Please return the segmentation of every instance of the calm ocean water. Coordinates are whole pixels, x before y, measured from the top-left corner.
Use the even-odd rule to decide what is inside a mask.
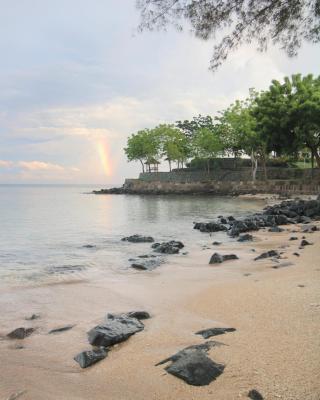
[[[187,252],[208,243],[208,236],[192,229],[194,221],[209,220],[221,215],[240,215],[259,209],[263,206],[263,202],[224,197],[198,196],[159,196],[93,195],[88,193],[95,188],[91,186],[72,186],[0,185],[0,218],[1,224],[0,247],[0,284],[31,284],[76,277],[87,277],[125,273],[136,273],[131,269],[128,259],[138,255],[151,253],[150,244],[133,244],[121,242],[121,237],[135,233],[153,236],[156,241],[176,239],[185,242]],[[226,234],[215,234],[214,240],[226,239]],[[86,249],[85,244],[96,247]]]

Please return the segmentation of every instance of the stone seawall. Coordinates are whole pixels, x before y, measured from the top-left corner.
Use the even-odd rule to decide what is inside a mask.
[[[231,181],[246,182],[251,181],[252,175],[251,168],[241,168],[237,169],[216,169],[210,172],[200,171],[198,170],[194,171],[184,170],[168,172],[146,173],[140,173],[139,180],[146,182],[162,182],[185,183],[195,183],[211,181]],[[273,180],[301,180],[310,182],[315,181],[320,182],[320,169],[309,169],[287,168],[268,167],[268,179]],[[262,170],[258,168],[257,175],[257,180],[263,180],[264,174]]]
[[[316,195],[320,193],[320,184],[319,179],[313,182],[306,182],[303,180],[279,180],[257,181],[254,183],[251,181],[218,181],[187,182],[159,181],[155,180],[151,181],[146,181],[139,179],[126,179],[123,189],[125,193],[136,194],[191,194],[202,193],[220,195],[230,195],[266,193],[271,193],[285,195],[314,194]]]

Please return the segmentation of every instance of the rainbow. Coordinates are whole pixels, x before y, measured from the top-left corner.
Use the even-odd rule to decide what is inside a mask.
[[[97,142],[97,149],[102,166],[104,173],[108,176],[112,175],[111,174],[111,164],[109,156],[108,146],[105,140],[99,140],[101,141]]]

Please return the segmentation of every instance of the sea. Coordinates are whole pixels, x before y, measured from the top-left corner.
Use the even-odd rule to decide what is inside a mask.
[[[194,222],[214,220],[219,215],[232,215],[236,217],[259,210],[264,206],[264,201],[243,199],[235,197],[218,197],[206,195],[93,195],[92,190],[102,188],[98,185],[0,185],[0,285],[39,285],[69,279],[98,279],[104,277],[136,273],[131,267],[131,260],[139,255],[152,253],[150,243],[135,244],[121,241],[123,237],[135,234],[150,235],[158,242],[172,240],[180,240],[185,244],[184,253],[191,252],[208,243],[208,235],[193,229]],[[230,240],[225,233],[217,233],[212,236],[212,240]]]

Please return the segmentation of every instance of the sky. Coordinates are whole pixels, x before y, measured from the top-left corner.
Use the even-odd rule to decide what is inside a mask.
[[[320,56],[319,45],[303,45],[297,58],[289,58],[277,48],[272,47],[265,53],[256,52],[254,45],[241,47],[214,74],[208,69],[214,43],[197,40],[187,31],[181,33],[170,29],[166,32],[136,33],[139,17],[134,0],[0,0],[0,152],[0,183],[64,183],[121,184],[125,178],[137,178],[141,168],[139,163],[128,163],[123,151],[128,136],[140,129],[153,127],[160,123],[171,123],[201,114],[213,116],[236,99],[247,97],[249,88],[266,89],[272,80],[296,73],[319,75]]]

